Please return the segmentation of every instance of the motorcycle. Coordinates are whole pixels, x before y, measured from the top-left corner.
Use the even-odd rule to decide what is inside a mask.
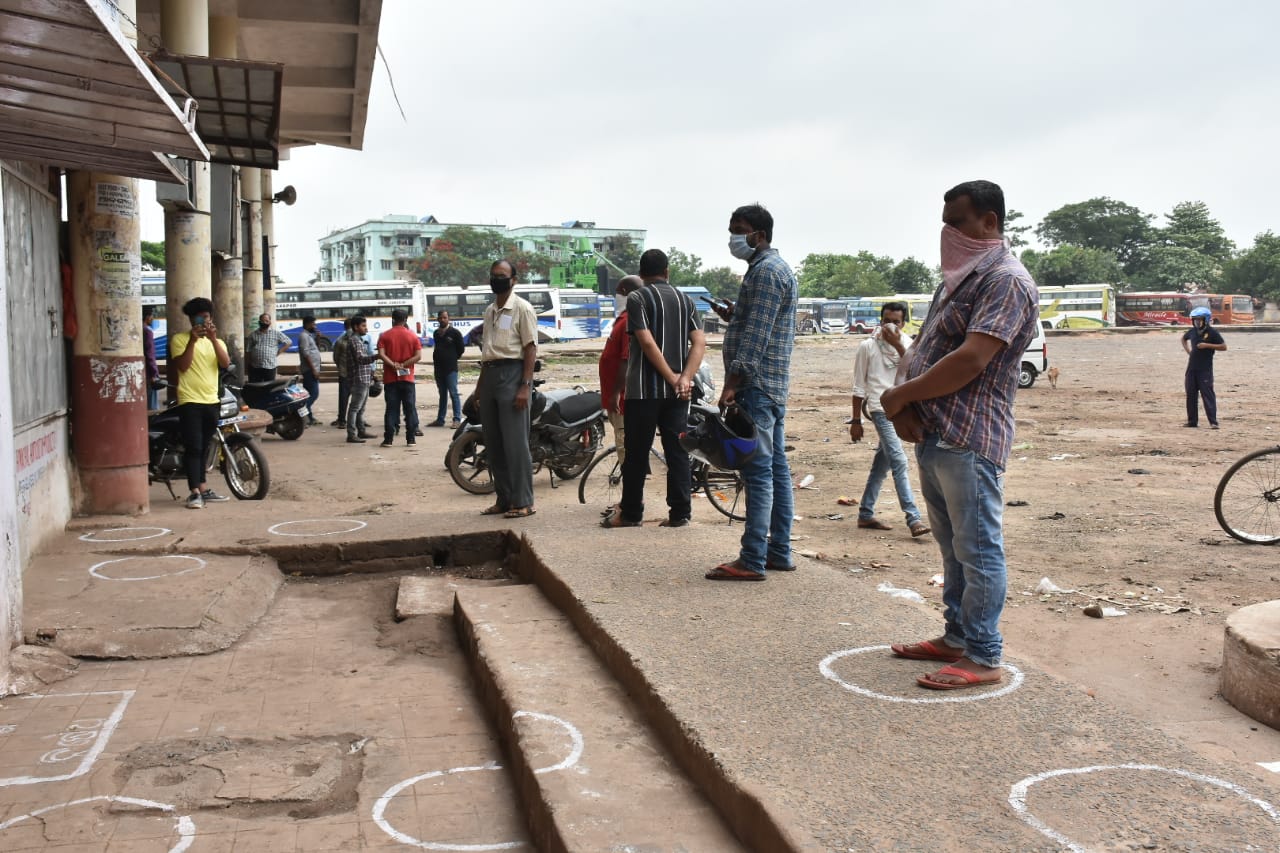
[[[289,441],[299,439],[305,430],[309,411],[309,394],[304,387],[300,376],[295,375],[291,378],[280,378],[266,382],[249,382],[241,386],[231,387],[250,408],[266,411],[273,419],[266,431]]]
[[[544,381],[535,380],[530,399],[530,426],[529,443],[535,474],[545,466],[550,471],[552,487],[556,488],[556,479],[571,480],[580,475],[590,463],[602,443],[606,418],[599,392],[586,390],[581,386],[542,393],[538,388]],[[491,494],[496,488],[486,459],[483,433],[477,401],[473,393],[463,406],[465,420],[457,430],[446,454],[446,466],[456,484],[466,491],[475,494]]]
[[[239,431],[239,424],[247,418],[241,412],[240,403],[229,386],[222,393],[217,424],[205,462],[205,471],[220,469],[232,494],[243,500],[263,500],[268,493],[270,482],[269,466],[256,437]],[[177,406],[172,404],[167,408],[148,415],[149,457],[148,475],[150,483],[163,482],[173,498],[178,499],[172,484],[175,480],[185,484],[184,450]]]

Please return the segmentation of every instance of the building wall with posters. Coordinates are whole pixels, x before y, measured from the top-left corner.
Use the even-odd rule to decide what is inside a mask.
[[[58,248],[60,203],[49,190],[49,168],[19,161],[0,161],[0,347],[0,486],[6,498],[0,504],[0,596],[5,604],[0,610],[0,676],[5,672],[9,645],[20,642],[22,569],[34,552],[64,528],[72,513],[72,469],[68,439],[68,375]]]

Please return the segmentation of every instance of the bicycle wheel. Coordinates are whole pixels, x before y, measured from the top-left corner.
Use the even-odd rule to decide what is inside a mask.
[[[595,505],[603,512],[620,502],[622,486],[622,467],[617,455],[617,447],[613,446],[604,450],[595,457],[580,476],[578,494],[580,503]]]
[[[706,464],[701,464],[697,475],[700,486],[710,503],[717,511],[733,520],[745,521],[746,499],[745,483],[738,471],[718,469]]]
[[[1214,501],[1215,514],[1222,529],[1236,539],[1249,544],[1275,544],[1280,541],[1280,446],[1249,453],[1226,471],[1217,488]]]

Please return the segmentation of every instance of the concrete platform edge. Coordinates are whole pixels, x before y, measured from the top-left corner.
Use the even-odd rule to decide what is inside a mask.
[[[469,662],[481,704],[491,710],[491,719],[505,748],[513,781],[523,805],[531,837],[537,850],[547,853],[568,853],[569,849],[556,824],[553,803],[549,802],[522,750],[514,716],[517,710],[507,699],[512,694],[501,685],[501,673],[485,662],[485,656],[477,630],[459,596],[454,596],[453,619],[463,651]]]
[[[536,585],[552,604],[566,616],[583,640],[621,684],[676,762],[719,812],[725,823],[744,846],[771,853],[813,851],[824,849],[788,811],[766,801],[752,786],[730,777],[715,756],[706,749],[693,728],[675,714],[652,685],[641,668],[627,650],[594,619],[563,578],[537,558],[527,539],[522,536],[518,572],[522,578]]]

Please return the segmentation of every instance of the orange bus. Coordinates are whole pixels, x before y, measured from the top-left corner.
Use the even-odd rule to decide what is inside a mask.
[[[1254,310],[1252,298],[1246,295],[1229,295],[1207,294],[1214,325],[1229,325],[1252,324],[1254,320]]]

